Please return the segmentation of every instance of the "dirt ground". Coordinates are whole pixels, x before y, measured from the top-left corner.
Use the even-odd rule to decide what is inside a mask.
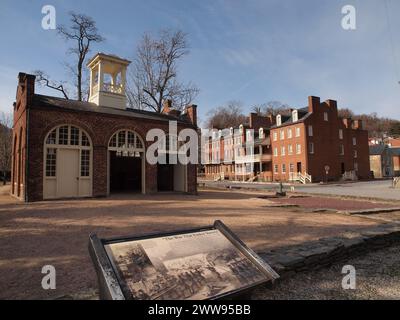
[[[276,284],[273,289],[265,288],[256,290],[252,295],[252,299],[288,299],[292,300],[311,299],[325,300],[336,299],[344,300],[351,299],[371,299],[376,300],[385,299],[400,299],[400,245],[399,245],[373,252],[361,257],[354,258],[326,269],[315,272],[302,273]],[[353,290],[344,290],[341,284],[344,276],[341,272],[344,265],[353,265],[356,271],[356,288]]]
[[[3,188],[0,193],[0,299],[36,299],[55,298],[66,295],[81,297],[91,296],[96,289],[97,282],[87,248],[89,233],[96,233],[101,237],[107,237],[125,235],[138,235],[150,232],[176,230],[212,224],[214,220],[220,219],[254,250],[277,247],[367,229],[382,221],[331,213],[313,213],[297,208],[272,208],[270,200],[258,198],[261,193],[254,192],[205,190],[196,195],[163,194],[151,195],[116,195],[108,198],[80,200],[48,201],[27,204],[19,202],[7,195],[7,190]],[[57,273],[57,289],[44,291],[41,287],[41,267],[47,264],[54,265]]]

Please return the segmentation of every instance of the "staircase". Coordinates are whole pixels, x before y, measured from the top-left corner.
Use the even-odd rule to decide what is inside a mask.
[[[289,180],[294,182],[297,181],[303,184],[311,183],[312,181],[312,176],[307,173],[301,174],[303,173],[299,172],[297,173],[291,173],[290,176]]]
[[[225,175],[224,172],[219,173],[221,174],[216,174],[214,177],[214,181],[223,181],[225,179]]]
[[[253,175],[255,176],[251,176],[247,181],[249,182],[253,182],[257,180],[258,180],[259,176],[260,175]]]
[[[358,178],[355,172],[356,171],[347,171],[342,175],[342,179],[346,181],[347,180],[354,181],[358,180]]]

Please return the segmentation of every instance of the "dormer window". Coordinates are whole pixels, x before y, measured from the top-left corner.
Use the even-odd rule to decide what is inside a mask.
[[[293,110],[292,113],[292,120],[293,122],[297,122],[298,120],[298,112],[297,110]]]
[[[281,115],[277,115],[276,118],[276,125],[279,126],[282,124],[282,120]]]
[[[243,132],[243,127],[242,123],[239,127],[239,133],[242,134]]]
[[[262,139],[264,138],[264,132],[263,128],[260,128],[259,131],[259,138]]]
[[[232,126],[230,129],[230,135],[233,136],[234,132],[234,130]]]

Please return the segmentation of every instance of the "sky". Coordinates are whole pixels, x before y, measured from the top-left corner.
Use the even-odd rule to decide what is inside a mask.
[[[196,99],[200,119],[204,121],[208,113],[217,107],[233,100],[242,102],[245,113],[249,113],[253,105],[270,101],[280,101],[294,107],[303,107],[307,105],[307,97],[311,95],[320,96],[321,100],[332,99],[337,100],[339,108],[349,108],[357,113],[369,113],[376,112],[380,115],[400,119],[400,21],[400,1],[390,0],[214,0],[78,1],[56,1],[0,0],[0,111],[11,112],[16,90],[18,72],[30,72],[40,69],[45,71],[54,79],[72,81],[65,66],[65,61],[72,61],[68,51],[69,44],[53,30],[44,30],[41,26],[43,5],[53,5],[56,10],[56,24],[68,25],[68,12],[73,11],[91,16],[96,22],[100,33],[106,38],[105,42],[93,46],[91,56],[97,52],[111,53],[129,59],[133,58],[136,46],[144,32],[156,33],[163,28],[180,29],[187,33],[190,52],[179,65],[179,76],[182,81],[191,81],[199,87],[200,93]],[[346,30],[342,28],[342,8],[347,4],[356,8],[356,30]],[[55,91],[38,88],[37,93],[57,95]]]

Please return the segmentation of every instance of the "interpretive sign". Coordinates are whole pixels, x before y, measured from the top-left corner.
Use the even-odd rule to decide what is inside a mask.
[[[163,234],[155,234],[138,237],[131,237],[107,239],[100,239],[95,235],[90,235],[90,252],[98,274],[100,286],[101,298],[118,299],[172,300],[197,299],[217,299],[241,292],[279,277],[255,252],[250,249],[239,239],[220,221],[216,221],[213,226]]]

